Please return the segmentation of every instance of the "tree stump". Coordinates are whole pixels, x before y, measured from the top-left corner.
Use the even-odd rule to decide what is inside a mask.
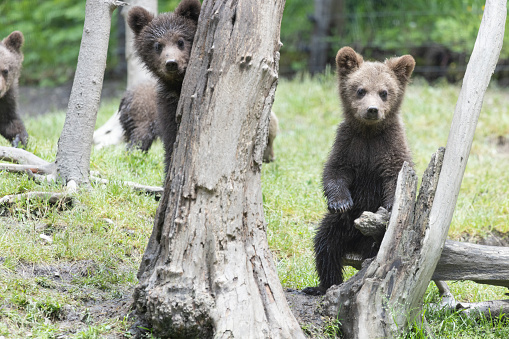
[[[261,164],[268,133],[269,118],[276,88],[280,45],[279,36],[280,25],[284,4],[284,0],[261,0],[254,3],[250,0],[228,0],[224,1],[205,1],[202,6],[198,28],[176,116],[181,119],[179,131],[153,230],[138,273],[139,283],[135,290],[134,299],[138,324],[153,329],[156,336],[176,338],[305,338],[287,303],[267,243],[261,191]]]

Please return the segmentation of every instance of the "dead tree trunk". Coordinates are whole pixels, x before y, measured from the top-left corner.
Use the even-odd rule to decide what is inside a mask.
[[[126,45],[125,45],[127,65],[127,89],[131,88],[135,85],[147,81],[155,81],[152,76],[143,65],[138,57],[136,56],[133,44],[134,38],[134,34],[127,24],[127,14],[131,8],[138,6],[142,6],[150,12],[156,14],[158,13],[158,4],[157,0],[128,0],[129,6],[124,7],[121,12],[127,27],[126,32]]]
[[[113,10],[124,2],[114,0],[87,0],[86,4],[85,21],[78,62],[63,130],[59,139],[56,159],[57,169],[57,176],[66,183],[72,179],[79,184],[89,182],[90,159],[92,140],[100,99],[105,69],[112,14]]]
[[[126,20],[128,11],[135,6],[142,6],[150,12],[156,14],[158,13],[158,5],[157,0],[130,0],[126,1],[130,5],[124,7],[121,12],[126,27],[125,34],[125,55],[127,63],[127,89],[131,89],[135,85],[148,81],[155,81],[148,71],[144,68],[141,62],[135,54],[135,51],[133,46],[134,34],[129,28]],[[108,121],[96,130],[93,135],[93,142],[97,149],[105,146],[114,145],[121,143],[123,139],[123,131],[119,119],[118,111],[115,111]]]
[[[231,338],[305,338],[286,302],[267,243],[260,182],[262,158],[267,136],[269,117],[277,83],[280,41],[279,36],[284,0],[259,0],[255,6],[251,0],[204,1],[177,114],[181,121],[172,161],[150,239],[138,273],[139,283],[135,290],[134,299],[138,323],[154,330],[155,334],[162,337]]]
[[[414,205],[414,195],[416,184],[415,174],[409,173],[404,177],[405,167],[400,174],[397,191],[403,199],[395,202],[388,228],[376,258],[349,281],[328,291],[325,300],[325,311],[332,316],[339,316],[342,323],[343,333],[349,338],[372,338],[379,337],[390,338],[396,336],[406,329],[422,306],[422,299],[442,251],[456,202],[486,88],[496,65],[502,44],[507,11],[505,0],[488,0],[472,55],[468,65],[455,112],[434,199],[429,194],[433,185],[428,185],[423,182],[419,198]]]
[[[313,16],[314,30],[310,46],[309,70],[312,75],[324,71],[327,61],[330,44],[327,39],[329,38],[333,13],[332,11],[334,0],[315,0],[314,3],[315,11]]]

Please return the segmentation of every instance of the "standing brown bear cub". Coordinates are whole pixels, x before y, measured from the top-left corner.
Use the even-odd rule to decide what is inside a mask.
[[[0,42],[0,134],[11,142],[12,146],[17,147],[20,143],[26,147],[28,139],[28,134],[22,121],[17,112],[18,80],[20,75],[23,59],[23,55],[21,50],[24,40],[23,34],[19,31],[15,31]]]
[[[178,124],[176,120],[176,112],[181,91],[183,81],[190,57],[192,46],[202,4],[197,0],[182,0],[174,11],[154,16],[142,7],[135,7],[128,13],[128,23],[135,35],[134,45],[137,54],[147,68],[157,79],[157,121],[159,129],[157,133],[161,135],[165,151],[165,173],[167,173],[170,163],[178,129]]]
[[[363,236],[354,226],[354,221],[365,211],[376,212],[380,206],[390,211],[393,205],[398,174],[405,161],[412,165],[411,155],[406,139],[403,123],[400,116],[400,108],[406,87],[415,66],[414,58],[409,55],[389,59],[384,62],[365,62],[362,57],[349,47],[344,47],[337,52],[336,60],[339,83],[339,93],[343,108],[344,119],[338,128],[336,138],[323,172],[323,187],[329,210],[321,222],[314,240],[315,261],[320,283],[318,287],[309,287],[304,289],[305,293],[317,295],[324,294],[329,287],[343,283],[343,256],[348,253],[358,253],[364,258],[375,256],[380,244],[374,238]]]

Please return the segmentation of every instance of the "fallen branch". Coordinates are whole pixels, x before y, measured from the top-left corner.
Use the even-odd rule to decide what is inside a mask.
[[[29,172],[43,175],[56,173],[56,167],[55,163],[50,163],[27,151],[17,148],[0,146],[0,160],[10,162],[15,164],[0,163],[0,171],[17,172],[22,172],[31,171]]]
[[[16,173],[24,172],[40,182],[45,181],[55,181],[56,175],[56,165],[40,158],[32,153],[17,148],[0,146],[0,160],[12,162],[16,164],[0,163],[0,171],[4,171]],[[157,197],[162,194],[163,188],[158,186],[154,186],[144,185],[129,181],[119,181],[124,185],[132,188],[137,191],[155,195]],[[110,182],[106,179],[102,179],[92,175],[91,174],[90,179],[103,184],[107,184]],[[34,196],[44,197],[48,194],[55,194],[57,193],[41,192],[32,192]],[[12,195],[4,197],[6,202],[10,201],[21,195]],[[20,199],[24,199],[22,196]]]
[[[129,181],[121,181],[122,184],[129,187],[133,188],[136,191],[144,192],[150,194],[154,194],[156,197],[161,195],[163,191],[163,187],[157,186],[144,185],[137,183]],[[89,177],[93,182],[104,184],[108,184],[111,182],[107,179],[104,179],[93,176]]]
[[[0,205],[10,205],[22,201],[39,198],[37,199],[47,200],[50,204],[63,203],[63,204],[72,203],[73,199],[72,194],[76,193],[77,187],[75,181],[71,180],[67,185],[64,192],[30,192],[5,196],[0,199]]]
[[[11,162],[19,164],[30,164],[34,166],[44,166],[49,164],[48,162],[40,158],[32,153],[20,148],[8,147],[0,146],[0,160]]]
[[[441,297],[441,301],[439,305],[433,305],[431,306],[437,310],[461,311],[462,314],[476,318],[483,317],[487,319],[495,319],[503,316],[505,317],[509,316],[509,300],[499,300],[471,303],[461,302],[457,302],[446,284],[442,281],[435,281],[436,284],[440,292]]]
[[[509,287],[509,247],[489,246],[446,240],[442,253],[432,277],[433,280],[470,280],[482,284]],[[377,213],[365,212],[355,222],[355,226],[364,234],[368,233],[373,236],[381,237],[389,220],[389,215],[379,210]],[[362,268],[362,258],[354,253],[350,253],[345,259],[348,264],[358,269]],[[374,233],[373,230],[376,230],[381,233]]]

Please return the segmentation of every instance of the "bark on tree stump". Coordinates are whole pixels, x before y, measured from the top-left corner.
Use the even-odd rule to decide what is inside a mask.
[[[198,28],[178,108],[177,115],[181,122],[171,164],[152,233],[138,273],[139,283],[135,290],[134,298],[138,323],[154,330],[156,335],[164,337],[235,338],[305,338],[288,306],[268,247],[263,212],[260,175],[264,148],[267,140],[269,117],[276,87],[280,46],[279,33],[284,0],[227,0],[203,2]]]

